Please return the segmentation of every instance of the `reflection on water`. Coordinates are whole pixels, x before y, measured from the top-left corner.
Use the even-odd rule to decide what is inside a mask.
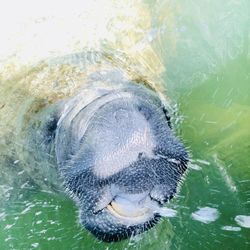
[[[250,88],[250,54],[249,50],[250,36],[250,6],[248,1],[200,1],[196,0],[174,1],[149,1],[134,3],[134,1],[103,1],[83,6],[77,1],[69,6],[65,4],[38,4],[39,9],[30,2],[27,6],[19,5],[23,12],[13,14],[11,18],[3,17],[10,23],[2,30],[5,35],[1,44],[1,62],[0,136],[1,173],[0,182],[0,241],[1,249],[174,249],[215,249],[223,246],[224,249],[249,249],[250,245],[249,217],[250,213]],[[34,65],[41,59],[55,58],[63,55],[81,52],[87,48],[107,54],[116,65],[126,67],[134,74],[138,72],[153,82],[164,83],[168,94],[178,112],[173,121],[177,133],[182,137],[192,156],[189,172],[178,196],[169,204],[169,208],[177,211],[175,218],[164,218],[160,224],[148,232],[126,241],[110,244],[100,242],[79,226],[77,220],[77,210],[71,201],[62,194],[56,194],[46,187],[38,188],[39,183],[27,175],[28,169],[23,170],[22,159],[17,159],[13,145],[13,138],[18,131],[13,128],[22,123],[22,114],[16,114],[16,108],[19,104],[25,112],[27,105],[42,94],[51,101],[59,95],[68,96],[73,88],[77,89],[77,81],[86,65],[80,65],[81,57],[73,56],[59,69],[55,70],[43,65],[31,70],[30,64]],[[52,76],[64,73],[55,82]],[[80,70],[77,74],[76,69],[68,64],[79,66]],[[90,62],[96,60],[90,52]],[[12,10],[8,5],[5,12]],[[125,53],[128,58],[120,57]],[[27,11],[29,5],[33,11]]]

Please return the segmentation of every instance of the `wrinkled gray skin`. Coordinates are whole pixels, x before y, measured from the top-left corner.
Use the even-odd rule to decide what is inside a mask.
[[[101,73],[90,76],[90,83],[77,95],[60,104],[60,111],[57,115],[58,122],[55,128],[55,151],[60,173],[64,181],[64,186],[79,206],[80,223],[97,237],[105,241],[117,241],[142,232],[156,224],[160,217],[156,207],[160,207],[174,196],[179,182],[186,168],[188,157],[183,145],[174,135],[170,127],[169,117],[157,93],[142,85],[126,81],[113,73],[108,76],[106,72],[103,77]]]

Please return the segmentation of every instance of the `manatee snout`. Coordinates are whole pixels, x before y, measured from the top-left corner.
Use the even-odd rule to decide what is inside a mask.
[[[158,95],[153,91],[141,85],[128,84],[124,87],[115,89],[96,95],[88,102],[83,101],[84,95],[80,94],[76,97],[68,101],[59,121],[56,134],[56,154],[60,172],[64,180],[64,185],[79,205],[80,223],[97,237],[105,241],[117,241],[145,231],[157,223],[161,215],[161,210],[165,202],[169,201],[175,194],[179,183],[187,167],[188,155],[183,145],[170,128],[169,119],[166,115],[166,111]]]

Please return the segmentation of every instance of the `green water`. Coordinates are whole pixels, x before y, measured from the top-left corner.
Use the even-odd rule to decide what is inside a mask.
[[[159,33],[158,38],[154,43],[155,50],[162,54],[166,68],[163,78],[166,83],[171,98],[177,107],[177,113],[173,120],[175,130],[184,142],[190,153],[191,159],[190,169],[182,185],[180,192],[168,206],[177,210],[177,216],[169,219],[164,219],[154,228],[146,233],[122,242],[109,244],[98,241],[89,233],[78,225],[77,218],[77,209],[71,200],[65,196],[46,192],[38,189],[31,183],[27,183],[17,190],[14,199],[8,199],[8,195],[12,190],[6,190],[6,201],[0,202],[0,249],[139,249],[250,249],[250,229],[249,221],[242,224],[237,223],[236,216],[241,215],[250,216],[250,53],[249,49],[250,37],[250,6],[248,1],[195,1],[188,0],[171,2],[177,15],[174,32],[177,38],[173,52],[168,50],[171,46],[166,35],[160,32],[164,19],[158,19],[158,14],[163,12],[159,2],[149,2],[152,14],[152,25]],[[212,221],[205,222],[194,218],[193,213],[204,207],[214,208],[217,214]]]

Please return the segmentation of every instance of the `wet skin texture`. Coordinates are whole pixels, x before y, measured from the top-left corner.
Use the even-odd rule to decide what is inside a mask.
[[[156,93],[142,85],[128,84],[123,87],[105,92],[87,104],[79,104],[77,100],[81,98],[81,94],[76,98],[66,103],[67,108],[62,113],[57,125],[55,142],[57,161],[66,189],[79,206],[80,223],[98,238],[108,242],[121,240],[143,232],[155,225],[161,216],[158,209],[175,195],[177,187],[186,168],[188,160],[188,155],[182,143],[176,138],[171,129],[167,112]]]

